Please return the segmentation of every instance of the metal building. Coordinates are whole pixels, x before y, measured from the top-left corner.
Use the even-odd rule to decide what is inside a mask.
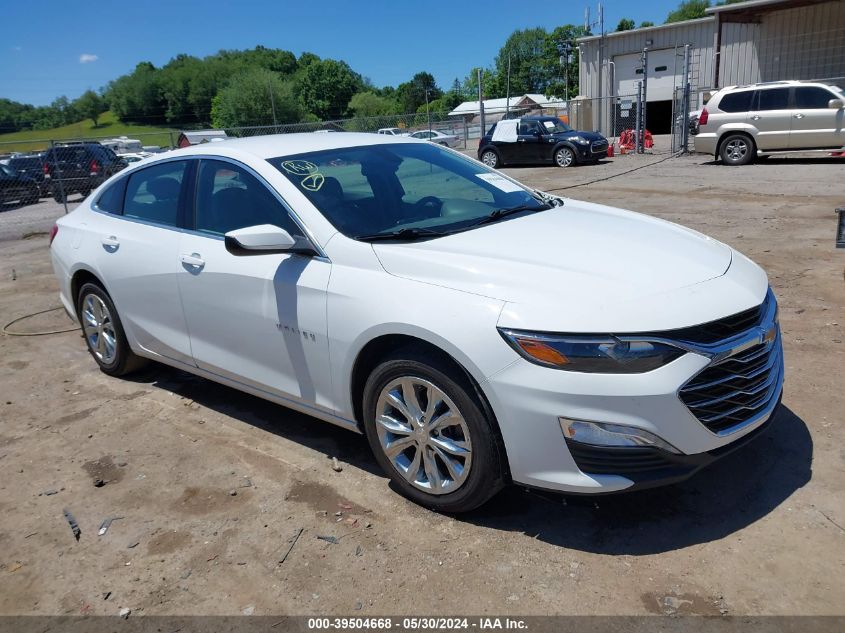
[[[580,53],[580,96],[592,99],[593,127],[614,135],[636,96],[638,83],[643,80],[642,51],[648,48],[646,127],[654,133],[669,133],[676,115],[677,94],[684,81],[684,47],[689,44],[690,63],[691,103],[696,108],[707,93],[722,86],[789,79],[822,79],[836,81],[845,77],[845,0],[750,0],[745,2],[711,7],[704,18],[682,22],[582,38],[577,41]]]

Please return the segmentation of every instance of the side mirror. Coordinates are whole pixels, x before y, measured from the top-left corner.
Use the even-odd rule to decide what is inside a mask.
[[[274,225],[263,224],[243,228],[231,231],[224,235],[225,249],[232,254],[240,256],[293,252],[296,243],[292,236],[285,230]]]
[[[831,99],[828,103],[828,108],[833,109],[840,109],[845,108],[845,100],[841,99]]]

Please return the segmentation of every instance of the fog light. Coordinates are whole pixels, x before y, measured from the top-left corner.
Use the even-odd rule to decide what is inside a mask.
[[[838,221],[836,237],[836,248],[845,248],[845,207],[835,209],[838,216]]]
[[[659,448],[677,454],[681,454],[677,449],[657,436],[645,430],[630,426],[559,418],[560,425],[565,437],[573,441],[596,446],[611,447],[648,447]]]

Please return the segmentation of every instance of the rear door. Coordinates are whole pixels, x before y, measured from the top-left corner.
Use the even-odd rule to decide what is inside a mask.
[[[180,269],[178,258],[181,217],[186,195],[184,184],[189,180],[189,160],[161,162],[133,173],[106,189],[97,201],[98,221],[90,227],[96,238],[97,265],[125,327],[143,349],[167,358],[192,364],[187,328],[180,299],[177,276]]]
[[[794,88],[794,107],[790,137],[790,149],[829,149],[845,147],[845,132],[843,132],[843,117],[845,113],[845,109],[828,107],[829,101],[833,99],[838,99],[842,97],[825,88],[817,86],[802,86]]]
[[[790,105],[790,95],[791,89],[787,87],[779,87],[775,88],[766,88],[757,90],[752,100],[751,110],[748,114],[747,122],[758,130],[756,141],[758,149],[764,151],[785,150],[789,148],[793,111]]]

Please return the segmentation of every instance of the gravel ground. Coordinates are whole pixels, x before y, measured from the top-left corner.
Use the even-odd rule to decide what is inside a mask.
[[[765,267],[780,299],[787,377],[783,409],[767,435],[680,485],[633,494],[594,498],[541,495],[511,487],[479,511],[460,517],[439,516],[407,502],[390,489],[361,437],[185,373],[157,366],[129,380],[112,379],[97,371],[78,332],[38,337],[0,337],[0,614],[116,614],[124,606],[136,614],[708,614],[843,614],[845,562],[845,390],[841,389],[845,357],[843,273],[845,252],[833,249],[834,208],[845,204],[842,160],[777,158],[746,168],[725,168],[698,156],[656,162],[663,156],[618,157],[593,167],[506,169],[523,182],[576,198],[629,208],[685,224],[735,246]],[[0,318],[1,322],[58,305],[44,232],[63,211],[57,204],[46,203],[0,212]],[[70,323],[59,311],[17,325],[21,329],[62,328]],[[77,543],[62,510],[72,512],[82,531]],[[116,518],[102,537],[96,531],[108,517]],[[342,472],[331,469],[333,456],[341,462]]]

